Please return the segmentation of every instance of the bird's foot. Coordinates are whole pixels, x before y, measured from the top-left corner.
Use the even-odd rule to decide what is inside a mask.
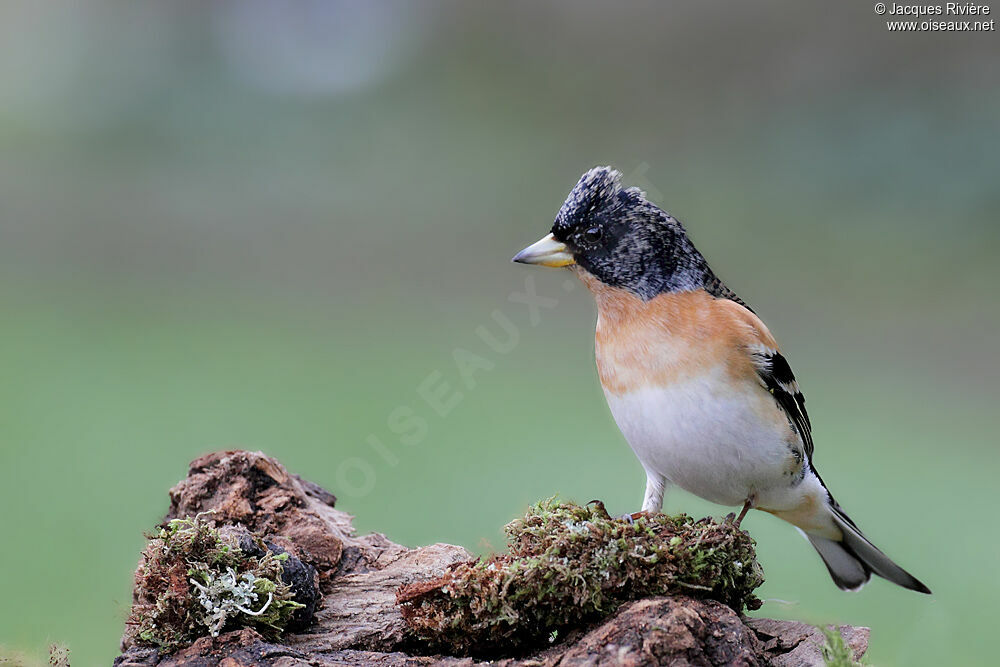
[[[631,525],[638,519],[644,516],[648,516],[651,512],[643,511],[636,511],[638,512],[628,513],[613,518],[618,520],[624,521]],[[588,502],[586,506],[594,505],[603,518],[611,520],[612,518],[607,510],[603,501],[595,499]]]

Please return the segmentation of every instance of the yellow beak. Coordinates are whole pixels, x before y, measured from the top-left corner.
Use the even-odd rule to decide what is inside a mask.
[[[563,267],[575,264],[575,260],[565,244],[557,241],[551,233],[535,243],[523,249],[512,258],[513,262],[528,264],[533,264],[551,267]]]

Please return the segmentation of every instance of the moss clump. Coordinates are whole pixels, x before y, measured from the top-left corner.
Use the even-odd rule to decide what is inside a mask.
[[[819,628],[823,632],[825,639],[824,645],[821,648],[821,654],[826,667],[861,667],[861,663],[854,661],[852,652],[845,644],[842,636],[837,628],[833,627]]]
[[[756,560],[753,539],[727,522],[720,524],[710,519],[694,520],[685,515],[644,515],[632,522],[611,518],[600,503],[583,506],[549,500],[530,508],[524,517],[506,525],[510,553],[457,565],[435,581],[406,585],[397,594],[404,618],[415,633],[434,648],[460,654],[472,654],[498,650],[510,652],[543,644],[569,628],[608,615],[625,601],[656,595],[676,593],[718,600],[739,611],[761,606],[752,591],[763,582],[763,573]]]
[[[224,628],[251,627],[272,638],[281,634],[296,611],[304,606],[294,600],[292,588],[282,580],[283,564],[289,554],[275,554],[268,550],[258,538],[252,538],[249,533],[221,532],[201,515],[191,518],[173,520],[149,538],[136,578],[136,597],[128,621],[137,642],[155,646],[168,652],[190,643],[200,636],[217,636]],[[240,538],[253,540],[255,556],[240,547]]]

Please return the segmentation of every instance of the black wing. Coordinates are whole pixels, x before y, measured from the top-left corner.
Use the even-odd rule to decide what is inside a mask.
[[[805,406],[805,399],[799,388],[794,375],[787,361],[778,351],[763,347],[750,351],[758,376],[784,412],[802,440],[808,460],[811,464],[814,446],[811,434],[811,424]]]

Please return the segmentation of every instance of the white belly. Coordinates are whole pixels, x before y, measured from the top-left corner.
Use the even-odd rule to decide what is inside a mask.
[[[787,493],[797,476],[788,423],[771,397],[760,387],[734,387],[724,377],[720,368],[695,378],[675,383],[668,387],[646,387],[621,395],[605,392],[613,417],[645,469],[659,474],[693,494],[722,505],[740,506],[753,494],[762,499]]]

